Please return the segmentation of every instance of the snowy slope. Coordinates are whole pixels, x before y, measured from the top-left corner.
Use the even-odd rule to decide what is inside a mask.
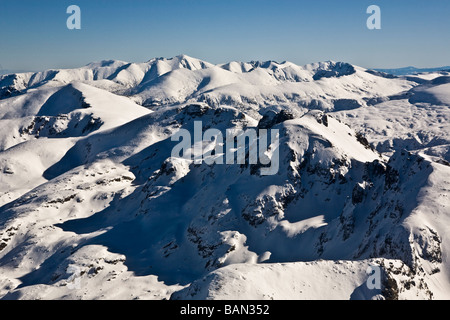
[[[113,128],[150,113],[151,111],[135,104],[126,98],[79,83],[74,83],[60,87],[55,90],[45,90],[39,95],[33,91],[17,97],[8,98],[1,101],[3,112],[1,120],[1,148],[2,152],[0,157],[2,174],[0,178],[0,204],[9,201],[41,184],[46,181],[43,173],[51,166],[61,159],[68,150],[73,147],[79,137],[86,136],[94,132],[99,132]]]
[[[441,76],[426,81],[401,94],[388,97],[363,108],[339,111],[333,113],[337,118],[349,124],[368,138],[379,151],[388,152],[396,149],[419,150],[424,149],[427,154],[440,156],[450,162],[450,155],[448,147],[450,142],[448,133],[450,129],[450,96],[449,77]]]
[[[376,300],[383,299],[387,296],[396,297],[397,291],[388,291],[384,289],[369,289],[366,283],[371,281],[367,272],[368,268],[375,265],[384,265],[394,271],[381,275],[384,283],[391,277],[400,283],[420,282],[415,277],[411,278],[407,276],[408,269],[398,260],[373,259],[375,260],[349,261],[327,261],[323,260],[311,262],[303,262],[268,264],[236,264],[219,269],[196,281],[189,287],[174,293],[171,298],[175,300],[321,300]],[[412,285],[410,289],[401,291],[400,295],[405,299],[428,299],[427,295]]]
[[[169,59],[159,58],[143,63],[104,61],[76,69],[0,76],[0,297],[6,299],[378,299],[444,299],[450,297],[448,228],[450,167],[449,116],[449,92],[447,76],[387,77],[347,63],[330,61],[301,66],[288,62],[234,62],[216,65],[183,55]],[[214,128],[224,133],[227,129],[279,130],[279,147],[269,151],[279,154],[279,166],[275,175],[262,175],[263,164],[210,164],[172,156],[173,136],[184,128],[193,135],[196,121],[202,121],[203,129]],[[384,282],[380,290],[367,290],[367,266],[380,265]],[[209,151],[216,143],[203,143],[205,158],[214,157]]]

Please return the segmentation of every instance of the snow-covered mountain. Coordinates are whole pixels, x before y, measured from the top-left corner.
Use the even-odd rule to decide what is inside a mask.
[[[449,72],[450,70],[450,66],[441,67],[433,68],[418,68],[411,66],[402,68],[386,69],[375,69],[376,71],[380,71],[386,73],[399,76],[406,75],[411,75],[423,73],[440,72]]]
[[[450,103],[449,75],[441,72],[399,77],[368,70],[342,62],[331,61],[301,66],[288,62],[233,62],[216,65],[183,55],[171,59],[157,58],[144,63],[103,61],[80,68],[0,76],[0,297],[7,299],[309,299],[449,299],[450,153],[449,131]],[[279,130],[279,145],[270,151],[279,153],[279,167],[275,175],[262,175],[262,164],[211,164],[173,156],[173,136],[185,130],[193,134],[199,120],[205,130]],[[368,290],[366,269],[373,264],[382,268],[382,287],[378,290]],[[201,148],[204,158],[213,156],[209,145]]]

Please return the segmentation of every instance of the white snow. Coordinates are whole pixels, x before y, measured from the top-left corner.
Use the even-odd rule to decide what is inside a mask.
[[[434,73],[392,78],[371,74],[362,68],[345,63],[329,61],[298,66],[290,62],[233,62],[217,65],[182,55],[170,59],[158,58],[141,63],[101,61],[79,68],[0,76],[0,298],[7,299],[377,299],[446,299],[450,298],[449,240],[450,154],[450,89],[446,75]],[[262,176],[260,165],[211,165],[173,157],[171,136],[181,129],[194,130],[194,121],[202,121],[204,129],[258,129],[259,121],[272,113],[268,129],[280,130],[280,146],[269,153],[279,152],[280,162],[275,175]],[[379,265],[383,271],[384,289],[371,290],[366,286],[368,265]]]

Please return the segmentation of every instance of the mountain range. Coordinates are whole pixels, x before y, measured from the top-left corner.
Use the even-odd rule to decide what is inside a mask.
[[[384,69],[376,69],[374,70],[398,76],[405,75],[412,75],[421,73],[440,72],[447,72],[450,70],[450,66],[441,67],[433,68],[418,68],[411,66],[402,68]]]
[[[450,297],[449,183],[450,179],[450,71],[437,71],[404,76],[369,70],[344,62],[329,61],[299,66],[289,62],[261,61],[235,62],[217,65],[184,55],[171,58],[155,58],[146,62],[100,61],[80,68],[2,75],[0,84],[0,299],[446,299]],[[270,151],[279,153],[279,168],[275,175],[262,175],[260,164],[207,164],[172,155],[174,135],[184,129],[192,133],[199,120],[205,129],[229,130],[266,129],[279,131],[279,145]],[[369,265],[381,268],[382,286],[372,291],[366,286]],[[201,151],[206,155],[210,146],[202,146]]]

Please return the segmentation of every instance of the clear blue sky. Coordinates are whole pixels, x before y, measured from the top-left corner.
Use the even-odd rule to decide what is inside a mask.
[[[93,61],[116,59],[132,62],[143,62],[155,57],[171,57],[182,53],[214,63],[220,63],[236,60],[246,61],[255,60],[288,60],[301,65],[308,63],[327,60],[344,61],[370,68],[415,66],[426,67],[450,65],[450,0],[318,0],[314,1],[286,0],[116,0],[0,0],[0,63],[4,69],[21,70],[39,70],[54,68],[78,67]],[[382,30],[367,30],[366,25],[366,8],[373,3],[381,7],[382,13]],[[78,5],[82,12],[82,30],[70,30],[66,29],[67,7],[72,4]]]

